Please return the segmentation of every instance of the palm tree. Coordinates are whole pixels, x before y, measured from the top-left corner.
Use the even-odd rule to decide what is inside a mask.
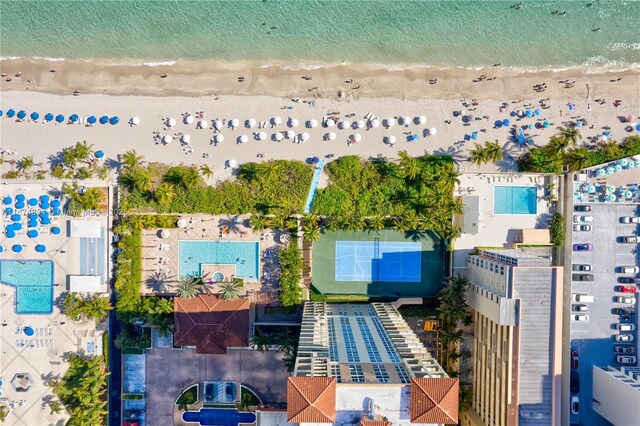
[[[272,343],[272,337],[265,333],[259,332],[257,329],[256,331],[250,340],[250,345],[256,350],[262,352],[266,350],[268,346]]]
[[[170,204],[173,200],[175,196],[175,190],[174,186],[168,183],[164,182],[158,186],[158,188],[153,192],[158,202],[161,206],[165,206]]]
[[[549,142],[545,148],[545,150],[550,156],[557,157],[564,154],[569,146],[569,141],[567,138],[560,136],[552,136],[549,140]]]
[[[133,178],[134,184],[136,189],[141,192],[149,191],[153,191],[152,177],[150,171],[147,169],[139,169],[134,173]]]
[[[94,145],[93,144],[89,145],[88,145],[86,141],[81,142],[77,142],[73,149],[74,149],[75,153],[76,159],[80,161],[87,161],[89,158],[92,151],[91,151]]]
[[[261,231],[267,228],[267,218],[263,215],[257,214],[255,214],[251,216],[250,221],[250,226],[256,231]]]
[[[186,299],[190,299],[195,297],[200,294],[202,285],[191,277],[188,276],[179,282],[176,288],[176,292],[179,297]]]
[[[407,222],[404,221],[402,217],[394,217],[392,220],[393,225],[393,229],[399,232],[403,233],[409,230],[407,226]]]
[[[250,163],[246,163],[241,165],[239,169],[237,174],[238,178],[245,180],[249,182],[257,179],[261,169],[260,168],[257,163],[252,162]]]
[[[613,140],[607,141],[601,141],[598,146],[599,151],[600,151],[608,158],[617,158],[621,156],[621,148],[619,144]]]
[[[34,163],[33,156],[26,156],[21,159],[19,163],[19,168],[26,174],[31,167],[33,167]]]
[[[108,312],[113,309],[110,303],[108,298],[96,295],[91,297],[85,301],[82,309],[87,317],[95,320],[99,322],[106,318],[108,316]]]
[[[385,221],[384,217],[379,215],[374,215],[376,216],[369,217],[366,222],[367,223],[367,227],[373,230],[377,231],[381,230],[385,228]]]
[[[63,162],[67,165],[72,168],[76,165],[78,159],[75,150],[71,147],[66,147],[68,148],[64,148],[62,152],[63,156]]]
[[[413,180],[417,178],[421,171],[420,166],[416,158],[410,157],[406,151],[399,151],[400,161],[400,166],[403,172],[404,177],[409,180]]]
[[[448,241],[448,248],[451,252],[453,249],[455,240],[459,238],[462,235],[460,227],[455,225],[451,226],[451,224],[441,231],[442,236]]]
[[[464,209],[464,204],[462,200],[462,197],[455,197],[452,202],[449,203],[448,206],[451,211],[451,213],[455,215],[459,215],[463,213]]]
[[[213,176],[213,167],[208,165],[201,165],[200,170],[200,172],[203,177],[203,178],[208,179],[212,176]]]
[[[198,170],[194,167],[188,167],[184,172],[182,176],[182,182],[184,186],[187,190],[194,188],[199,185],[200,181],[200,176]]]
[[[588,150],[584,146],[576,148],[573,148],[568,151],[565,157],[565,162],[570,172],[571,171],[577,171],[583,169],[588,166]]]
[[[470,150],[470,159],[471,163],[478,165],[484,164],[489,162],[487,150],[479,144],[475,143],[475,148]]]
[[[221,285],[219,296],[225,300],[233,300],[238,299],[239,295],[240,285],[234,282],[226,282]]]
[[[86,210],[97,210],[102,202],[104,202],[106,197],[104,193],[100,188],[93,187],[85,190],[84,193],[79,196],[82,207]]]
[[[161,299],[157,301],[156,306],[155,313],[160,315],[165,314],[172,314],[174,311],[174,306],[173,301],[174,300],[170,299],[161,298]]]
[[[564,126],[559,128],[559,135],[566,140],[572,146],[576,146],[577,142],[582,139],[582,136],[577,128],[573,128],[568,126]]]
[[[143,229],[145,226],[145,220],[143,216],[141,215],[133,215],[129,217],[129,222],[133,228],[138,229]]]
[[[144,158],[142,155],[138,155],[136,151],[132,149],[126,152],[122,156],[122,162],[125,168],[132,169],[132,170],[138,168],[140,163]]]
[[[312,243],[317,241],[321,238],[320,228],[317,222],[305,222],[302,227],[303,233],[303,237],[304,241]]]
[[[503,159],[503,151],[501,146],[497,139],[493,142],[488,142],[490,141],[485,142],[485,149],[488,161],[495,163]]]
[[[335,217],[327,217],[324,222],[324,226],[328,232],[335,232],[339,230],[340,228],[341,223],[339,219]]]
[[[169,336],[174,330],[174,320],[172,315],[160,315],[153,323],[156,328],[158,332],[161,336]]]

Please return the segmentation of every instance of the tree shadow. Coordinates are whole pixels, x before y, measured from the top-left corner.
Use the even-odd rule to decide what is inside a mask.
[[[459,165],[460,161],[464,161],[468,158],[463,154],[461,149],[451,146],[447,148],[441,148],[433,152],[433,155],[438,156],[442,156],[451,157],[455,165]]]
[[[55,167],[56,165],[60,165],[64,164],[64,154],[61,150],[55,154],[52,154],[47,157],[48,162],[51,168]]]
[[[171,275],[166,271],[155,271],[145,278],[145,285],[151,290],[155,293],[166,293],[168,289],[169,285],[176,282],[173,278],[176,277]]]
[[[107,158],[104,163],[108,168],[119,171],[120,170],[122,166],[122,162],[118,159],[114,158]]]
[[[241,232],[240,225],[245,226],[245,221],[237,222],[234,217],[230,216],[225,217],[227,218],[223,218],[219,220],[219,224],[222,226],[227,228],[229,232],[233,232],[233,233],[237,234]]]

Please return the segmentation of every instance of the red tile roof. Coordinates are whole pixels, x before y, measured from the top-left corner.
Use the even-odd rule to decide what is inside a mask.
[[[370,420],[363,418],[362,420],[361,418],[360,426],[390,426],[391,424],[392,423],[387,420]]]
[[[288,421],[292,423],[334,423],[336,419],[336,379],[333,377],[311,377],[297,376],[295,377],[289,377],[287,385],[287,407]]]
[[[249,345],[249,311],[250,303],[249,299],[225,300],[221,299],[214,295],[200,295],[192,299],[174,298],[174,320],[175,324],[174,343],[181,346],[196,346],[196,352],[202,354],[225,354],[228,347],[245,347]]]
[[[410,415],[412,423],[458,424],[459,380],[454,378],[412,378],[410,394]]]

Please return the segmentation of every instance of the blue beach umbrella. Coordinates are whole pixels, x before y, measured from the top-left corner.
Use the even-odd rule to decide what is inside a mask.
[[[24,110],[20,110],[17,114],[17,118],[19,119],[23,119],[25,118],[27,114],[26,113]]]
[[[596,176],[599,177],[601,177],[605,175],[606,173],[607,172],[603,169],[598,169],[596,172]]]
[[[3,246],[0,246],[0,253],[4,251],[4,250]],[[0,380],[0,383],[2,383],[2,380]]]
[[[55,235],[56,235],[60,234],[60,230],[61,231],[59,227],[52,227],[51,229],[51,233]]]
[[[16,201],[25,201],[26,199],[25,195],[23,194],[19,194],[15,197],[16,199]]]
[[[544,128],[548,128],[550,125],[550,124],[548,120],[544,120],[543,122],[543,126]]]
[[[25,208],[25,204],[24,201],[17,201],[15,204],[15,208],[18,209],[23,209]]]
[[[110,124],[114,125],[119,123],[119,118],[118,116],[114,116],[109,120],[110,122]]]
[[[44,225],[49,225],[51,222],[49,216],[47,216],[42,218],[41,219],[41,224]]]
[[[39,244],[38,246],[37,244],[35,248],[36,252],[42,253],[46,251],[46,246]]]
[[[13,209],[12,207],[7,207],[6,209],[5,207],[4,213],[7,215],[12,215],[14,210]]]
[[[13,118],[15,115],[15,110],[13,109],[9,109],[6,114],[8,118]]]
[[[472,132],[471,137],[471,139],[476,140],[477,138],[477,131],[473,131],[475,132]]]
[[[616,164],[614,168],[616,172],[618,172],[622,171],[623,168],[622,167],[620,164]]]
[[[44,194],[39,197],[41,201],[49,201],[50,198],[49,195]]]
[[[51,206],[55,208],[60,206],[60,200],[56,199],[55,199],[51,202]]]
[[[3,204],[8,205],[10,205],[12,202],[13,201],[11,197],[9,196],[5,196],[3,199]]]
[[[99,150],[95,152],[95,157],[98,159],[100,159],[104,157],[104,152],[101,150]]]
[[[540,109],[535,108],[537,109],[534,110],[534,114],[537,116],[541,115],[541,113]]]
[[[77,122],[79,117],[78,116],[77,114],[72,114],[71,116],[70,114],[69,120],[73,123]]]
[[[584,123],[582,120],[577,120],[576,123],[576,127],[581,128],[583,127]]]
[[[635,162],[636,161],[630,161],[629,160],[628,165],[627,167],[630,168],[634,168],[636,167]]]
[[[1,111],[0,109],[0,117],[2,117],[3,113],[2,109]]]
[[[28,231],[27,234],[29,238],[37,238],[39,234],[37,230],[33,229]]]
[[[21,215],[19,214],[14,214],[11,216],[11,220],[15,222],[20,221],[21,219]]]
[[[61,210],[60,208],[54,207],[52,210],[52,214],[53,216],[57,216],[61,215]]]
[[[505,127],[510,125],[510,123],[509,119],[504,119],[502,122]]]
[[[29,221],[28,222],[27,227],[34,228],[38,226],[38,224],[37,220],[31,220]]]
[[[12,225],[12,229],[15,231],[23,230],[22,229],[23,227],[21,223],[13,223]]]
[[[494,127],[497,128],[501,128],[502,126],[503,125],[501,120],[496,120],[494,123]]]
[[[606,173],[610,175],[611,174],[613,174],[615,170],[613,166],[608,166],[606,169]]]
[[[55,119],[57,123],[61,123],[64,122],[65,118],[64,115],[60,114],[58,115],[57,115]]]
[[[25,327],[24,330],[25,335],[28,336],[33,336],[34,334],[34,329],[31,327]]]
[[[637,131],[640,131],[640,124],[637,124],[635,127],[636,132]]]
[[[46,121],[52,121],[54,119],[54,115],[50,112],[46,114],[44,118],[45,118]]]
[[[528,119],[529,118],[533,117],[533,111],[529,110],[527,110],[525,111],[525,115]]]
[[[97,120],[95,116],[90,116],[89,118],[88,116],[87,122],[90,124],[95,124]]]
[[[34,121],[38,120],[40,116],[39,117],[39,113],[35,112],[32,112],[30,115],[31,120],[35,120]]]
[[[33,206],[37,206],[38,202],[39,201],[35,198],[30,198],[28,201],[28,205]]]
[[[37,213],[30,213],[28,216],[29,220],[36,220],[38,217]]]
[[[48,209],[50,208],[50,204],[48,200],[42,200],[40,204],[40,207],[43,209]]]
[[[16,235],[14,230],[12,229],[6,229],[6,231],[5,233],[7,238],[14,238]]]
[[[22,245],[16,244],[12,246],[12,250],[17,253],[21,252],[23,248],[22,249]]]
[[[109,122],[109,117],[106,115],[105,115],[101,117],[99,121],[101,125],[102,124],[105,124]]]

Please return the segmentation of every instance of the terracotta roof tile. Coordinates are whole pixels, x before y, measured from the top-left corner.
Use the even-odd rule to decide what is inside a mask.
[[[360,423],[360,426],[390,426],[391,424],[392,423],[387,420],[367,420],[363,418]]]
[[[410,400],[410,415],[412,423],[458,424],[459,380],[454,378],[413,378],[411,383]]]
[[[221,299],[214,295],[200,295],[192,299],[174,298],[174,320],[175,324],[174,341],[175,345],[196,346],[196,352],[203,354],[225,354],[228,347],[245,347],[249,345],[249,311],[250,303],[249,299],[225,300]]]
[[[292,423],[334,423],[336,419],[336,379],[333,377],[309,377],[297,376],[295,377],[289,377],[287,385],[287,407],[288,421]]]

